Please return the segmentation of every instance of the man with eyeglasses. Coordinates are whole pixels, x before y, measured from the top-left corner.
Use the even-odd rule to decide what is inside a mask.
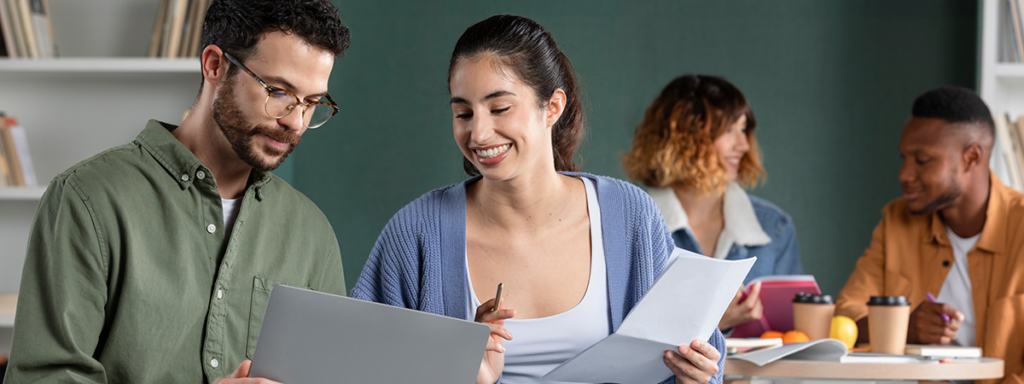
[[[307,129],[320,127],[339,110],[326,91],[334,60],[348,49],[349,34],[329,0],[213,0],[202,28],[202,86],[189,116],[178,126],[151,120],[133,142],[98,154],[62,173],[50,183],[33,223],[19,296],[11,356],[5,382],[88,382],[92,383],[201,382],[248,382],[247,375],[270,290],[279,283],[344,295],[346,291],[337,239],[325,216],[310,200],[270,172],[282,163]]]

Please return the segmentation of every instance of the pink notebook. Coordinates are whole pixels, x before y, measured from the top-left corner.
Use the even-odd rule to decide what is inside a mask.
[[[741,324],[735,327],[730,337],[738,338],[749,337],[758,337],[766,331],[772,330],[784,332],[793,330],[792,301],[797,293],[806,293],[821,294],[820,289],[812,275],[777,275],[761,277],[753,280],[745,288],[744,296],[741,301],[745,300],[751,286],[758,281],[762,282],[760,296],[764,312],[761,319]]]

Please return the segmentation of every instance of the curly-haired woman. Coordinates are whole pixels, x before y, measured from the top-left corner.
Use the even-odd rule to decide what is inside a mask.
[[[754,256],[758,258],[746,280],[768,275],[801,274],[802,270],[794,225],[789,215],[768,201],[747,194],[741,186],[752,187],[765,175],[754,133],[756,121],[747,100],[737,88],[721,77],[689,74],[679,77],[668,84],[648,110],[642,123],[636,128],[632,150],[625,156],[624,164],[629,177],[643,183],[663,214],[676,246],[719,259],[737,260]],[[741,294],[739,290],[718,326],[724,330],[761,316],[762,308],[757,294],[760,287],[758,283],[752,290],[749,299],[740,302]]]

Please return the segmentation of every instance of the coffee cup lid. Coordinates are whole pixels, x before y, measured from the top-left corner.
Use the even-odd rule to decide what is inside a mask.
[[[909,306],[910,304],[905,296],[871,296],[866,305],[873,306],[871,305],[880,306]]]
[[[819,294],[807,293],[802,292],[796,294],[792,302],[795,303],[825,304],[834,304],[833,298],[829,295],[823,294]]]

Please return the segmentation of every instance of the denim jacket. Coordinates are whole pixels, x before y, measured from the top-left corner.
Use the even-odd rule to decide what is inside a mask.
[[[726,190],[723,204],[724,228],[718,239],[714,257],[719,259],[738,260],[756,256],[757,260],[745,279],[745,284],[758,277],[773,275],[790,275],[803,273],[794,225],[790,216],[773,204],[763,199],[749,195],[736,183],[730,183]],[[688,218],[673,190],[669,188],[651,188],[647,191],[652,197],[662,213],[676,246],[700,254],[704,254],[689,225]]]

